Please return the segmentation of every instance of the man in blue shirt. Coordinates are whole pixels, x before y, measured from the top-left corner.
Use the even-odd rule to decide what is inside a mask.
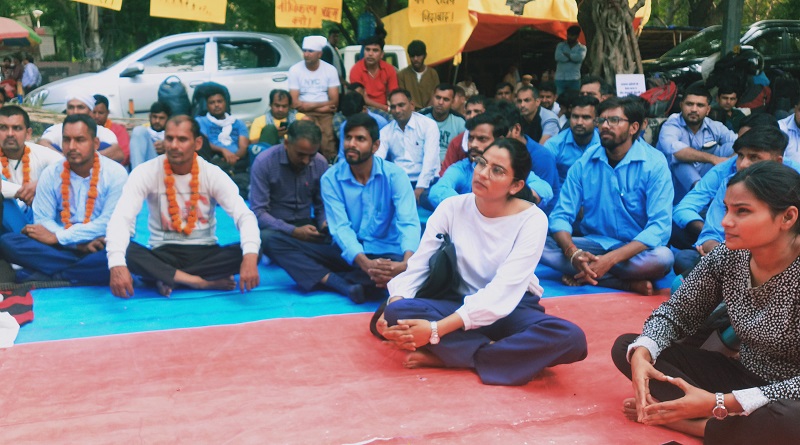
[[[507,135],[508,131],[507,123],[504,118],[493,112],[481,114],[467,121],[468,137],[468,157],[453,164],[437,182],[431,187],[428,199],[434,208],[440,204],[446,198],[472,192],[472,177],[476,165],[474,159],[479,156],[497,140]],[[552,199],[552,189],[547,182],[537,177],[534,173],[530,172],[526,182],[533,192],[534,197],[539,205],[546,205],[548,201]]]
[[[790,138],[784,155],[789,159],[800,164],[800,98],[798,98],[798,102],[794,108],[794,113],[779,121],[780,129]]]
[[[786,135],[773,125],[762,125],[751,128],[740,136],[732,147],[737,156],[714,167],[698,184],[694,189],[700,189],[696,195],[693,189],[681,202],[672,216],[677,219],[693,219],[688,223],[700,226],[699,236],[691,249],[684,249],[676,253],[674,269],[676,274],[686,276],[702,258],[718,245],[724,241],[724,230],[722,226],[722,220],[726,213],[724,201],[728,181],[736,172],[744,169],[755,163],[765,161],[783,162],[796,170],[800,169],[800,165],[784,158],[783,154],[788,140]],[[712,189],[713,198],[705,202],[707,209],[704,222],[697,212],[693,212],[696,208],[692,201],[697,201],[710,194],[705,191]],[[687,199],[691,202],[684,204]]]
[[[207,137],[212,151],[222,158],[218,161],[213,162],[233,177],[239,188],[241,196],[246,199],[249,182],[249,160],[247,154],[247,150],[250,143],[249,138],[249,133],[245,124],[240,120],[236,119],[227,112],[228,106],[225,96],[225,92],[219,87],[210,87],[206,99],[208,112],[205,116],[201,116],[196,119],[200,127],[201,133]]]
[[[560,188],[560,183],[554,155],[542,145],[532,138],[524,133],[524,126],[525,120],[519,109],[512,103],[503,101],[492,103],[487,111],[497,112],[507,120],[509,131],[506,136],[519,141],[526,145],[532,160],[532,170],[535,175],[548,183],[552,189],[553,197],[549,202],[541,206],[543,211],[549,215],[558,199]]]
[[[554,155],[560,183],[563,185],[570,167],[586,152],[600,145],[600,139],[599,134],[595,126],[596,108],[599,104],[598,100],[592,96],[578,96],[574,101],[569,118],[569,129],[562,131],[557,135],[545,142],[544,146]]]
[[[340,110],[339,114],[344,118],[339,125],[336,132],[339,138],[339,144],[338,161],[344,161],[344,141],[345,137],[344,130],[347,118],[359,113],[366,113],[373,118],[381,129],[388,124],[388,120],[381,115],[371,110],[366,106],[366,102],[363,95],[355,91],[351,91],[342,96],[340,103]],[[337,116],[334,116],[334,122],[337,122]]]
[[[666,245],[670,237],[673,189],[668,166],[662,154],[638,139],[644,117],[644,108],[638,98],[609,98],[599,105],[597,125],[600,131],[601,145],[590,150],[569,169],[558,203],[550,216],[550,233],[540,262],[563,273],[563,280],[567,285],[589,284],[633,291],[646,295],[653,294],[653,281],[667,275],[673,263],[673,255]],[[573,225],[582,209],[584,215],[578,226],[582,236],[573,238]]]
[[[71,283],[107,285],[109,281],[109,273],[105,247],[106,226],[116,205],[127,177],[127,172],[121,165],[97,153],[100,143],[97,137],[97,125],[88,114],[68,115],[63,124],[61,146],[67,162],[54,164],[45,169],[39,178],[33,203],[34,223],[25,226],[20,233],[10,232],[0,236],[0,251],[7,262],[22,266],[23,270],[18,273],[17,279],[56,281],[65,280]],[[69,169],[64,173],[65,166]]]
[[[670,116],[660,131],[657,147],[667,157],[674,180],[676,201],[681,199],[711,168],[733,155],[731,144],[737,136],[722,123],[707,118],[710,108],[711,96],[704,87],[694,85],[687,88],[681,107],[681,112]]]
[[[325,284],[347,295],[357,304],[365,301],[366,295],[374,294],[374,288],[384,288],[387,282],[406,269],[407,260],[418,247],[421,235],[421,230],[412,186],[406,173],[398,166],[374,155],[381,143],[377,124],[373,118],[365,114],[357,114],[348,119],[345,128],[345,162],[337,163],[324,174],[321,180],[321,190],[329,231],[340,254],[335,263],[309,256],[308,260],[322,270],[329,270]]]
[[[433,93],[432,106],[420,110],[419,113],[434,120],[439,128],[439,152],[440,160],[444,160],[449,144],[454,138],[465,130],[465,118],[453,112],[452,107],[455,96],[455,90],[452,84],[444,83],[437,85]]]

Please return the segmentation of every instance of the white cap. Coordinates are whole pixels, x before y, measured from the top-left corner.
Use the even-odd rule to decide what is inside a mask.
[[[72,100],[78,100],[86,104],[90,111],[94,109],[96,102],[93,95],[87,94],[67,93],[65,100],[65,106]]]
[[[302,48],[303,50],[318,51],[322,51],[327,43],[327,39],[322,36],[308,36],[303,39]]]

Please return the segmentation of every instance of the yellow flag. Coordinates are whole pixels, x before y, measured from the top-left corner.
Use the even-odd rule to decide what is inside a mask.
[[[161,17],[224,24],[226,20],[226,16],[227,0],[150,0],[150,15],[154,17]]]
[[[342,7],[342,0],[276,0],[275,5],[275,13],[276,27],[287,28],[322,28],[322,20],[326,20],[341,23]]]
[[[122,4],[122,0],[72,0],[74,1],[96,6],[110,9],[118,11],[121,9]]]
[[[469,0],[409,0],[408,5],[408,16],[411,27],[422,27],[440,25],[467,23],[469,15]]]

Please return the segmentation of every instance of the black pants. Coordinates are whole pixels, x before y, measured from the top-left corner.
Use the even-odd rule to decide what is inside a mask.
[[[175,287],[174,278],[176,270],[180,270],[188,274],[199,276],[205,279],[215,279],[238,274],[241,266],[242,258],[242,252],[239,244],[226,246],[212,245],[181,245],[171,244],[163,245],[152,250],[132,241],[126,252],[126,261],[132,273],[142,276],[145,280],[160,281],[170,287]]]
[[[800,443],[800,400],[781,399],[770,403],[756,410],[748,416],[730,416],[721,421],[712,418],[706,425],[704,443],[709,444],[746,445],[758,443],[771,445]],[[726,393],[737,390],[766,385],[770,383],[746,369],[739,361],[720,353],[677,344],[673,344],[658,356],[655,368],[669,376],[683,378],[687,383],[710,392],[721,392]],[[628,347],[639,336],[636,334],[624,334],[617,339],[612,349],[612,358],[618,369],[630,379],[631,369],[626,357]],[[672,400],[682,397],[684,393],[678,388],[670,383],[650,380],[650,390],[653,397],[661,401]]]

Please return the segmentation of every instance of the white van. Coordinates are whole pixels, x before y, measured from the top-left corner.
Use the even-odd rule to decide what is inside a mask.
[[[405,49],[401,46],[397,45],[384,45],[384,56],[383,60],[392,65],[399,71],[408,66],[408,60]],[[351,45],[339,50],[344,63],[346,72],[349,74],[352,67],[357,61],[361,59],[361,45]]]

